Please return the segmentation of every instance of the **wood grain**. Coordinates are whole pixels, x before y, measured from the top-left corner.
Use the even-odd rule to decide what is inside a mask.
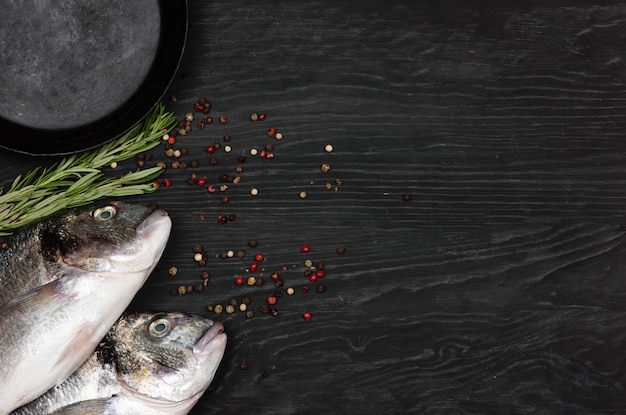
[[[623,2],[464,2],[404,1],[381,2],[191,1],[188,47],[178,77],[167,94],[179,98],[166,106],[181,115],[192,110],[194,101],[204,95],[213,102],[212,116],[228,115],[228,124],[213,123],[178,140],[190,150],[186,160],[200,160],[196,173],[217,184],[220,173],[233,174],[237,155],[246,155],[242,184],[228,188],[229,204],[199,187],[184,184],[192,170],[168,170],[174,185],[154,195],[175,221],[172,238],[160,265],[131,307],[138,308],[169,308],[212,315],[225,322],[230,343],[218,376],[191,414],[254,412],[258,414],[405,414],[617,414],[626,411],[624,351],[625,347],[624,218],[626,211],[626,133],[625,8]],[[307,282],[301,262],[308,258],[326,263],[325,294],[300,292]],[[232,277],[244,274],[254,252],[264,252],[265,286],[235,287]],[[286,286],[296,287],[296,294],[278,299],[278,316],[261,315],[258,307],[277,290],[267,277],[280,271]],[[249,295],[255,317],[209,313],[205,307]],[[38,161],[1,153],[0,175],[6,182]],[[210,166],[203,148],[227,134],[232,136],[233,153],[218,153],[219,165]],[[179,285],[200,283],[203,269],[212,273],[204,292],[174,297],[168,292]],[[268,161],[248,156],[249,149],[275,143],[275,160]],[[192,261],[192,245],[203,244],[210,258],[206,268]],[[214,256],[226,249],[248,249],[247,258],[219,260]],[[269,139],[264,133],[271,126],[285,133],[282,142]],[[235,213],[237,220],[218,226],[216,215]],[[267,121],[253,123],[247,119],[252,112],[266,112]],[[312,245],[309,256],[298,252],[303,242]],[[257,250],[245,246],[250,237],[260,240]],[[166,272],[174,264],[180,270],[175,278]],[[324,175],[320,164],[329,162],[333,169]],[[306,310],[314,314],[310,323],[300,317]],[[260,189],[259,197],[249,196],[251,186]],[[331,154],[323,150],[328,142],[335,147]],[[404,193],[413,194],[410,202],[401,201]],[[244,358],[250,368],[238,368]],[[329,181],[338,191],[324,188]]]

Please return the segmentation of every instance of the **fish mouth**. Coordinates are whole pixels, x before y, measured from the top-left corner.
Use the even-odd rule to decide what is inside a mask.
[[[139,225],[136,230],[137,234],[144,235],[148,236],[158,231],[162,231],[164,227],[171,228],[171,220],[168,214],[165,210],[157,209],[149,214]]]
[[[217,349],[224,349],[227,336],[224,331],[224,327],[222,322],[215,322],[210,328],[196,343],[193,347],[193,354],[203,353]]]

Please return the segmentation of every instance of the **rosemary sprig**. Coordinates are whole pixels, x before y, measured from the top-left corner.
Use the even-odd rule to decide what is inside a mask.
[[[161,103],[144,121],[122,137],[93,150],[69,156],[47,168],[36,168],[25,175],[16,177],[6,194],[0,187],[0,235],[7,235],[17,228],[41,220],[63,209],[85,205],[105,197],[110,198],[154,192],[157,187],[152,183],[162,172],[161,167],[156,167],[130,172],[120,177],[105,177],[102,168],[133,157],[158,145],[163,135],[172,129],[176,121],[175,114],[165,111]]]

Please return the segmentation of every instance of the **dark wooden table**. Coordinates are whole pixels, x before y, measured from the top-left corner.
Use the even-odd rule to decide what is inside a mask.
[[[625,253],[626,195],[626,3],[498,1],[190,1],[188,46],[178,75],[168,92],[167,107],[182,118],[201,96],[211,100],[213,123],[197,128],[201,115],[196,112],[192,131],[174,146],[190,150],[180,161],[199,161],[198,168],[167,169],[172,186],[132,200],[144,203],[155,200],[172,215],[175,229],[160,265],[130,307],[181,310],[209,315],[224,322],[230,340],[218,375],[191,414],[384,414],[614,414],[626,412],[626,264]],[[43,161],[1,152],[1,177],[5,181]],[[242,177],[224,193],[185,183],[193,172],[219,188],[221,174]],[[206,307],[251,298],[252,319],[241,312],[215,314]],[[325,265],[325,276],[313,283],[304,275],[306,259]],[[171,295],[179,286],[202,284],[202,271],[211,272],[204,291]],[[275,292],[283,293],[274,306],[279,315],[263,314],[260,309]],[[263,286],[235,285],[235,277],[263,276]],[[272,161],[250,155],[251,148],[261,149],[274,144]],[[194,261],[193,245],[202,245],[209,259],[204,267]],[[265,255],[256,273],[249,270],[255,252]],[[266,136],[269,127],[284,134],[282,141]],[[279,273],[285,285],[276,288],[270,274]],[[214,155],[205,153],[206,145],[221,143]],[[154,151],[155,159],[169,161],[161,148]],[[264,121],[249,121],[252,113],[265,114]],[[218,215],[237,217],[219,225]],[[247,247],[248,239],[258,239],[258,248]],[[231,249],[235,258],[216,258]],[[310,253],[299,252],[303,244],[310,244]],[[332,166],[325,174],[319,168],[326,162]],[[245,248],[245,259],[235,256]]]

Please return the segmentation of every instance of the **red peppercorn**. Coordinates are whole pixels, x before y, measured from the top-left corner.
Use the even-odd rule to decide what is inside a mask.
[[[268,160],[272,160],[274,158],[274,154],[272,153],[267,153],[265,158]]]
[[[243,285],[244,283],[244,278],[240,276],[237,276],[235,279],[235,284],[238,285]]]
[[[273,128],[268,129],[267,133],[268,137],[274,137],[274,136],[276,133],[276,129],[272,127]]]
[[[310,321],[312,318],[312,314],[309,312],[305,312],[303,313],[303,317],[306,321]]]
[[[211,184],[207,186],[207,191],[210,193],[214,193],[216,190],[215,186],[212,184]]]
[[[258,263],[256,262],[252,262],[249,267],[249,271],[254,273],[255,272],[258,270]]]
[[[266,116],[265,113],[259,113],[258,116],[258,120],[261,121],[265,120]]]
[[[318,270],[315,274],[317,278],[323,278],[325,275],[325,271],[323,270]]]
[[[170,187],[172,183],[171,184],[171,179],[167,178],[165,178],[163,179],[163,183],[166,187]]]
[[[263,261],[265,259],[263,254],[262,253],[259,253],[255,254],[255,258],[254,256],[255,261]]]
[[[267,151],[263,150],[259,152],[259,157],[264,158],[265,158],[267,153],[265,152]]]
[[[307,244],[305,244],[300,247],[300,252],[302,253],[306,253],[310,252],[310,246]]]
[[[160,183],[159,183],[158,179],[154,179],[156,180],[152,180],[154,181],[152,182],[154,187],[158,187],[156,188],[160,187]]]
[[[217,222],[218,220],[218,224],[222,225],[227,223],[228,220],[226,216],[222,215],[218,215]]]
[[[208,145],[205,149],[206,153],[211,154],[213,154],[215,151],[215,146],[213,145]]]
[[[172,136],[169,136],[167,140],[168,144],[173,145],[176,143],[176,138]]]
[[[309,281],[315,283],[313,282],[317,282],[318,278],[317,274],[315,273],[313,273],[309,275]]]
[[[270,305],[275,305],[277,301],[277,298],[275,296],[271,296],[267,298],[267,303]]]
[[[196,180],[196,184],[199,186],[204,186],[206,183],[206,179],[204,178],[199,178]]]

